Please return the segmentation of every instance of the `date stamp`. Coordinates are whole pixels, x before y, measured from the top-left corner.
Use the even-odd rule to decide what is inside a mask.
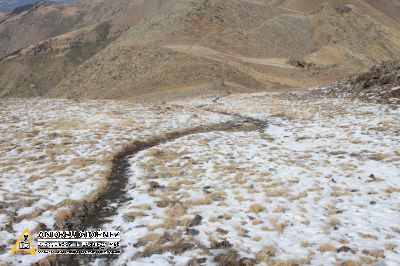
[[[47,254],[120,254],[120,231],[99,231],[43,231],[39,232],[37,240],[38,246],[37,252]]]

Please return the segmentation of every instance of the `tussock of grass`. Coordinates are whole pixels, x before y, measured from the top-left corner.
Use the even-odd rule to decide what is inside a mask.
[[[133,212],[128,212],[124,214],[124,218],[133,218],[143,216],[147,215],[145,214],[147,213],[140,211],[131,211]]]
[[[384,192],[388,194],[394,193],[398,193],[400,192],[400,188],[396,187],[389,187],[385,189]]]
[[[272,223],[273,229],[273,230],[278,232],[281,233],[282,233],[289,224],[289,222],[288,221],[280,222],[279,222],[277,218],[271,218],[270,221],[271,225]]]
[[[272,246],[266,246],[261,249],[261,250],[257,252],[255,256],[257,261],[260,263],[263,262],[269,262],[271,258],[275,256],[278,251],[276,247]]]
[[[372,258],[368,256],[360,256],[360,262],[362,265],[366,265],[367,263],[367,265],[374,264],[377,262],[377,259]]]
[[[56,221],[62,221],[72,216],[73,215],[73,211],[71,209],[67,208],[62,208],[58,210],[57,213],[55,217]]]
[[[36,175],[32,175],[27,181],[28,183],[32,183],[43,178],[43,176]]]
[[[362,250],[362,252],[363,254],[371,256],[377,258],[383,258],[385,257],[385,253],[384,250],[380,249],[366,249]]]
[[[333,218],[329,220],[329,224],[331,227],[335,227],[341,224],[340,220],[336,218]]]
[[[398,244],[390,243],[389,243],[385,244],[385,246],[386,250],[393,251],[396,247],[397,249]]]
[[[322,252],[320,253],[331,252],[336,252],[337,248],[334,246],[330,244],[322,244],[318,246],[317,251]]]
[[[259,213],[265,211],[266,209],[265,207],[257,203],[253,203],[255,204],[250,205],[249,210],[250,212],[255,213]]]
[[[209,196],[205,196],[205,197],[198,199],[191,200],[187,200],[185,203],[185,205],[191,206],[202,205],[208,205],[212,203],[213,201],[211,197]]]
[[[361,264],[361,262],[354,260],[346,260],[340,265],[345,266],[360,266]]]

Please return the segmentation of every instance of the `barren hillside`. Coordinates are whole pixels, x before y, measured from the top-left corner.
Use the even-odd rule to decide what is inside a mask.
[[[66,10],[60,18],[70,15],[75,19],[60,19],[63,25],[68,24],[69,29],[53,25],[59,31],[67,31],[63,34],[54,36],[44,29],[44,35],[34,33],[40,41],[32,40],[26,32],[35,32],[34,25],[24,32],[20,44],[24,48],[0,61],[0,97],[18,96],[23,97],[39,96],[89,98],[104,98],[169,99],[177,97],[250,91],[306,88],[329,82],[366,69],[379,61],[400,57],[400,26],[391,13],[399,6],[391,0],[377,1],[373,4],[358,0],[309,1],[303,0],[211,0],[189,1],[180,0],[118,1],[102,0],[90,1],[82,0],[73,5],[45,5],[10,18],[1,24],[0,28],[34,17],[39,11],[44,13],[41,19],[49,18],[46,9]],[[4,38],[3,42],[13,44],[18,32],[11,38]],[[9,49],[3,43],[0,49]]]
[[[48,8],[65,8],[70,12],[77,10],[83,14],[80,19],[69,25],[72,30],[67,31],[63,34],[49,38],[41,36],[35,29],[28,25],[29,29],[20,31],[24,38],[31,41],[25,45],[17,41],[24,48],[9,54],[0,61],[0,96],[17,96],[21,97],[41,96],[54,87],[71,71],[105,47],[123,32],[143,19],[162,11],[177,0],[167,0],[160,4],[158,0],[140,1],[83,1],[83,0],[74,5],[58,5],[54,4],[36,7],[43,13]],[[41,23],[59,30],[57,25],[52,25],[50,20]],[[35,42],[28,35],[30,31],[41,41]],[[15,43],[11,37],[8,41],[11,47],[16,48]],[[36,16],[23,13],[34,21]],[[18,35],[18,30],[12,30],[14,35]],[[18,17],[15,23],[21,23]],[[3,27],[9,26],[5,21]],[[41,17],[44,21],[46,18]]]
[[[364,69],[381,60],[400,56],[400,27],[393,21],[363,2],[353,1],[347,5],[334,1],[328,3],[315,1],[313,5],[300,7],[311,9],[307,12],[292,10],[294,6],[287,2],[278,3],[271,1],[237,1],[203,0],[201,1],[189,1],[134,27],[101,52],[86,62],[61,83],[50,95],[67,97],[112,98],[151,97],[159,95],[164,98],[168,94],[183,96],[231,91],[249,91],[269,89],[296,88],[308,87],[327,82]]]

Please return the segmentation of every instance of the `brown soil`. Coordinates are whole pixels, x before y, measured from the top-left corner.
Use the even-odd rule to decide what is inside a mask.
[[[163,100],[167,98],[222,94],[239,91],[247,92],[305,88],[331,82],[340,78],[366,70],[380,61],[400,57],[400,24],[394,19],[391,11],[399,6],[393,1],[366,3],[369,1],[347,0],[322,1],[318,0],[261,0],[233,1],[211,0],[170,0],[126,1],[122,0],[108,1],[104,0],[92,1],[85,0],[73,5],[48,5],[8,18],[0,24],[0,34],[5,35],[0,46],[8,55],[0,62],[0,97],[25,97],[40,96],[53,97]],[[35,29],[37,22],[25,26],[25,21],[41,21],[49,25],[49,14],[53,14],[59,9],[62,26],[56,24],[50,29]],[[15,27],[18,23],[22,23],[22,31]],[[15,42],[19,37],[21,46],[16,46]]]

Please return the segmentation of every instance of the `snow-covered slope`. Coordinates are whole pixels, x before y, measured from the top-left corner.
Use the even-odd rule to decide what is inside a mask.
[[[0,238],[7,244],[0,253],[0,259],[8,262],[25,264],[44,258],[43,256],[9,258],[8,252],[21,230],[28,226],[33,232],[50,229],[74,215],[74,209],[83,200],[90,202],[103,192],[113,156],[135,141],[154,143],[129,157],[129,171],[125,190],[121,190],[123,201],[116,202],[117,210],[101,224],[103,229],[121,230],[122,254],[111,264],[116,265],[199,265],[285,265],[311,264],[316,265],[360,265],[378,263],[397,266],[400,259],[400,211],[398,203],[400,199],[400,165],[399,122],[400,110],[397,105],[387,105],[335,99],[296,98],[296,94],[273,94],[260,93],[231,95],[226,97],[207,98],[167,104],[163,107],[111,101],[19,100],[4,100],[1,105],[0,144],[0,203]],[[229,120],[235,120],[239,124],[230,124],[230,128],[206,127],[211,124],[223,124]],[[202,134],[189,129],[205,127]],[[167,134],[174,131],[187,132],[176,135]]]

